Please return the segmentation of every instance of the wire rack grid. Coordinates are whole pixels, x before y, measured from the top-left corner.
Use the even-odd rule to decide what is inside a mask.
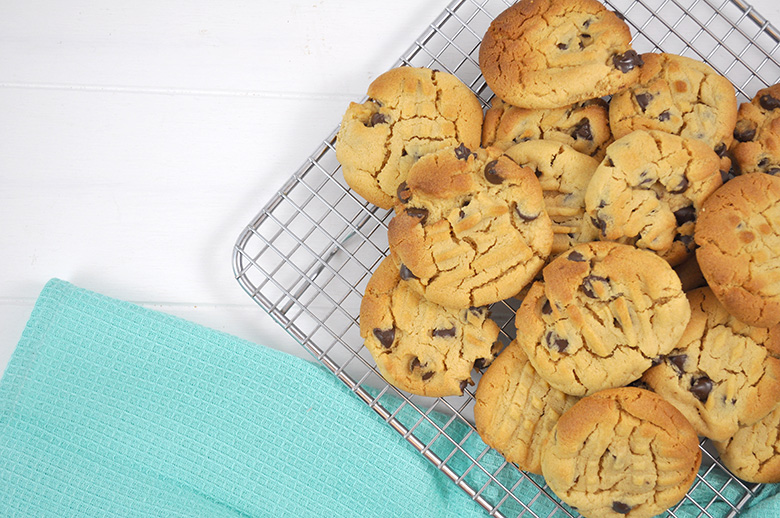
[[[524,473],[482,442],[473,425],[474,389],[468,387],[462,396],[433,399],[403,393],[383,381],[359,334],[358,314],[362,295],[372,272],[388,253],[386,229],[393,212],[374,207],[349,189],[341,174],[334,147],[338,126],[240,234],[233,251],[234,276],[246,292],[315,357],[426,458],[484,508],[491,517],[575,517],[579,514],[558,501],[539,476]],[[738,0],[604,0],[605,6],[621,14],[632,29],[634,48],[641,52],[661,51],[684,55],[706,62],[733,82],[740,102],[748,100],[759,89],[779,81],[780,67],[777,56],[780,39],[778,31],[750,6]],[[454,0],[394,64],[442,69],[459,77],[487,107],[493,95],[482,78],[477,59],[480,42],[492,19],[513,3],[502,0]],[[745,483],[732,476],[720,462],[707,441],[702,441],[703,465],[688,495],[664,516],[681,517],[734,517],[761,489],[760,485]],[[499,324],[504,344],[514,338],[514,314],[520,302],[510,299],[491,306],[491,317]]]

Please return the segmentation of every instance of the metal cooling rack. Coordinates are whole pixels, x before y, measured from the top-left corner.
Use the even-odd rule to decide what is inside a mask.
[[[523,472],[482,443],[473,425],[474,386],[466,389],[463,396],[434,399],[404,394],[383,381],[359,334],[358,316],[361,297],[373,270],[388,253],[386,229],[392,213],[369,204],[348,188],[340,171],[334,148],[337,127],[241,233],[233,250],[234,274],[243,289],[305,348],[432,463],[494,517],[576,517],[577,513],[557,500],[540,477]],[[752,97],[757,90],[780,81],[779,33],[766,19],[740,0],[605,0],[607,7],[621,13],[632,29],[634,48],[640,52],[661,51],[685,55],[706,62],[734,83],[740,103]],[[435,68],[453,73],[470,87],[486,107],[493,95],[480,74],[477,57],[480,41],[492,19],[512,3],[501,0],[457,0],[452,2],[393,66],[405,65]],[[703,466],[689,494],[664,516],[682,517],[701,516],[716,518],[737,516],[741,508],[762,489],[760,485],[742,483],[725,469],[706,441],[702,441]],[[491,314],[502,329],[502,339],[506,345],[514,336],[514,312],[519,303],[511,300],[492,305]]]

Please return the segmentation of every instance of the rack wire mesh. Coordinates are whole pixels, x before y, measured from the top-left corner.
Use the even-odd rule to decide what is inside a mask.
[[[358,314],[362,294],[374,269],[388,253],[386,230],[392,213],[369,204],[349,189],[341,175],[334,148],[337,127],[241,233],[233,250],[234,276],[246,292],[304,347],[415,448],[489,513],[497,517],[576,517],[577,513],[557,500],[540,477],[523,472],[481,441],[473,425],[474,387],[465,389],[463,396],[433,399],[403,393],[384,382],[359,335]],[[757,90],[780,81],[778,56],[780,33],[749,5],[737,0],[604,0],[605,5],[621,14],[632,29],[634,48],[641,52],[659,51],[680,54],[706,62],[734,83],[740,103],[750,99]],[[463,80],[487,107],[493,95],[482,78],[477,59],[480,42],[492,19],[512,3],[502,0],[455,0],[437,17],[394,65],[422,66],[448,71]],[[666,517],[734,517],[761,489],[761,485],[744,483],[730,474],[720,462],[707,441],[701,441],[704,463],[690,492]],[[514,314],[518,304],[510,299],[491,306],[491,317],[499,324],[504,344],[514,338]]]

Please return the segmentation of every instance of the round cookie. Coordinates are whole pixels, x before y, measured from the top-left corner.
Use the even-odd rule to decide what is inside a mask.
[[[631,34],[628,25],[614,13],[595,0],[521,0],[494,18],[485,35],[479,49],[479,64],[487,84],[496,95],[507,103],[524,108],[556,108],[595,98],[613,94],[638,80],[642,59],[630,46]]]
[[[414,394],[433,397],[461,395],[466,385],[473,385],[471,374],[474,367],[482,368],[490,364],[502,346],[498,340],[499,326],[488,317],[487,308],[473,308],[461,310],[448,309],[427,301],[402,281],[393,261],[388,257],[381,262],[368,282],[360,309],[360,333],[366,347],[376,361],[378,369],[387,382],[400,389]]]
[[[455,76],[445,72],[425,68],[399,67],[390,70],[377,77],[368,87],[368,100],[362,103],[351,103],[343,117],[335,145],[336,155],[347,183],[353,190],[370,202],[382,208],[392,208],[397,187],[405,180],[409,169],[419,157],[440,149],[454,146],[462,142],[471,147],[479,146],[483,116],[481,104],[472,91]]]
[[[587,518],[606,518],[624,516],[635,518],[648,518],[661,513],[681,500],[694,481],[701,463],[701,452],[694,429],[674,407],[652,392],[632,387],[624,387],[602,391],[582,399],[561,416],[542,455],[542,470],[546,481],[555,494]]]
[[[564,393],[553,388],[536,373],[521,347],[513,341],[493,362],[480,379],[475,395],[474,413],[476,429],[484,442],[501,453],[507,461],[516,463],[520,469],[541,475],[540,459],[543,447],[560,415],[572,406],[579,398]]]
[[[640,129],[661,131],[703,141],[721,156],[726,152],[732,141],[737,112],[737,105],[735,89],[729,80],[718,74],[711,66],[692,58],[666,53],[650,53],[641,55],[644,63],[638,83],[615,95],[611,100],[609,113],[611,130],[616,139]]]
[[[517,294],[542,267],[550,252],[553,239],[552,226],[545,210],[541,187],[532,170],[519,166],[497,148],[470,150],[463,145],[423,157],[411,169],[406,183],[398,190],[399,202],[395,207],[396,215],[388,225],[388,240],[391,253],[401,270],[402,277],[415,289],[429,300],[445,306],[462,308],[487,305]]]
[[[577,245],[552,261],[542,270],[543,281],[534,283],[516,314],[517,341],[525,351],[537,372],[552,386],[569,394],[583,396],[603,389],[624,386],[639,378],[653,363],[673,349],[683,332],[690,316],[690,308],[677,276],[668,263],[653,253],[627,245],[609,242],[594,242]]]
[[[495,96],[486,112],[482,132],[482,147],[494,146],[506,149],[517,143],[536,139],[550,140],[567,144],[579,152],[599,160],[603,158],[606,146],[612,141],[608,120],[608,104],[600,98],[585,101],[561,108],[547,109],[528,109],[515,107],[504,102]]]
[[[698,248],[696,254],[700,268],[710,287],[729,313],[747,324],[762,327],[771,327],[780,323],[780,222],[780,178],[764,173],[752,173],[738,176],[724,184],[705,201],[699,214],[694,236]]]
[[[680,410],[691,423],[698,434],[719,441],[726,440],[742,426],[751,425],[768,414],[780,401],[780,326],[770,330],[746,325],[727,313],[708,287],[693,290],[687,294],[691,307],[691,316],[688,326],[676,347],[658,364],[644,374],[642,380],[656,392]]]
[[[758,91],[754,98],[748,103],[742,103],[739,108],[736,125],[733,135],[735,139],[731,149],[732,156],[736,163],[737,170],[742,173],[765,172],[773,175],[780,173],[780,108],[780,83]]]
[[[531,140],[514,145],[506,150],[505,154],[517,163],[534,171],[542,187],[546,210],[553,224],[554,239],[550,256],[556,256],[578,243],[594,241],[598,238],[598,230],[585,215],[585,191],[599,164],[595,159],[576,151],[568,145],[548,140]]]
[[[681,137],[659,131],[638,130],[618,139],[607,148],[607,156],[595,171],[585,194],[585,204],[588,217],[600,230],[599,239],[631,244],[655,252],[674,266],[682,262],[693,253],[695,223],[702,204],[722,183],[719,167],[720,160],[714,151],[701,141]]]
[[[744,481],[756,483],[780,483],[780,406],[772,412],[761,420],[750,426],[740,428],[733,437],[721,442],[713,442],[722,463],[735,475]]]

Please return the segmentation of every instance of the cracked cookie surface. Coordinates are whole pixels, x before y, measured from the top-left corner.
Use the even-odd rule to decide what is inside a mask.
[[[448,307],[484,306],[515,295],[525,286],[542,267],[550,252],[553,239],[552,224],[545,210],[541,187],[532,170],[519,166],[497,148],[471,150],[462,145],[456,148],[441,151],[421,158],[410,171],[407,181],[398,192],[399,200],[395,207],[396,214],[388,226],[389,247],[405,281],[429,300]]]
[[[762,483],[775,483],[780,482],[780,406],[768,415],[753,425],[740,428],[734,436],[724,441],[713,443],[723,463],[734,475],[747,482]]]
[[[696,254],[702,273],[715,294],[730,313],[745,323],[762,327],[771,327],[780,323],[780,178],[764,173],[751,173],[738,176],[724,184],[704,202],[697,223],[694,236],[698,248]]]
[[[475,395],[474,413],[476,429],[484,442],[501,453],[507,461],[516,463],[521,469],[541,475],[541,454],[551,431],[561,414],[571,407],[579,399],[553,388],[536,373],[523,350],[513,341],[496,359],[481,377]]]
[[[485,34],[479,50],[479,64],[487,84],[498,97],[512,105],[527,108],[558,108],[578,102],[613,94],[638,80],[642,59],[630,46],[631,36],[628,25],[614,13],[595,0],[521,0],[495,17]]]
[[[599,164],[595,159],[576,151],[571,146],[553,141],[541,140],[533,140],[514,145],[506,150],[505,154],[520,165],[532,169],[539,180],[543,193],[546,210],[553,224],[554,238],[550,257],[556,256],[578,243],[590,242],[598,239],[598,230],[585,215],[585,191]]]
[[[712,67],[700,61],[687,57],[664,53],[649,53],[642,55],[644,63],[638,83],[615,95],[611,100],[609,113],[611,130],[616,139],[638,129],[659,130],[669,133],[703,141],[721,156],[732,143],[737,111],[736,91],[730,81],[716,72]]]
[[[780,83],[766,88],[759,90],[751,101],[740,105],[734,134],[734,140],[731,151],[736,164],[736,169],[743,174],[757,172],[762,172],[774,175],[780,173],[780,108]]]
[[[652,389],[680,410],[691,423],[698,434],[721,442],[736,433],[739,427],[751,425],[768,414],[780,401],[780,361],[777,357],[780,352],[780,326],[770,330],[744,324],[729,314],[707,287],[691,291],[687,294],[692,310],[691,319],[677,346],[657,365],[648,370],[642,378]]]
[[[548,264],[542,271],[543,281],[534,283],[516,314],[517,339],[537,372],[551,385],[569,394],[583,396],[603,389],[623,386],[638,379],[658,359],[673,349],[683,332],[690,316],[690,306],[681,288],[680,280],[667,262],[651,252],[612,242],[595,242],[577,245]]]
[[[368,282],[360,310],[360,333],[366,347],[374,358],[380,372],[387,382],[400,389],[415,394],[433,397],[461,395],[466,385],[473,385],[471,373],[475,366],[481,368],[490,365],[501,346],[498,340],[499,326],[488,317],[487,308],[449,309],[427,301],[402,281],[398,270],[389,256],[381,262]]]
[[[659,131],[637,130],[617,140],[607,148],[607,155],[595,172],[585,194],[585,204],[588,217],[599,230],[598,239],[630,244],[655,252],[675,267],[693,254],[695,223],[702,204],[722,183],[719,167],[720,159],[708,145],[698,140],[685,138]]]
[[[606,390],[582,399],[561,416],[542,455],[542,471],[549,486],[563,501],[574,507],[586,518],[604,518],[626,516],[642,518],[655,516],[678,502],[692,485],[701,462],[701,452],[695,432],[681,413],[655,393],[637,388],[625,387]]]
[[[550,140],[567,144],[579,152],[599,160],[603,158],[606,146],[613,140],[609,127],[607,103],[599,98],[585,101],[561,108],[547,109],[527,109],[509,105],[495,96],[486,112],[482,132],[482,147],[493,146],[507,149],[515,144],[529,140]]]
[[[370,202],[382,208],[392,208],[397,187],[405,180],[409,169],[420,156],[463,142],[471,148],[480,144],[483,115],[481,104],[472,91],[455,76],[445,72],[416,67],[397,67],[378,76],[368,87],[368,100],[363,103],[351,103],[343,116],[335,147],[345,180],[352,189]]]

